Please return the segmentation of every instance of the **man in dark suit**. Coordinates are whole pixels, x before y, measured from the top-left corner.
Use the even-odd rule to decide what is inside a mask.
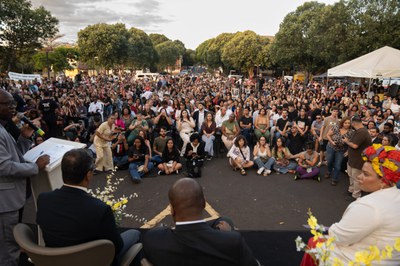
[[[201,133],[201,127],[206,118],[207,114],[207,112],[204,108],[204,106],[203,102],[199,102],[197,106],[198,108],[193,114],[193,118],[195,122],[195,131]]]
[[[252,253],[239,232],[233,231],[224,231],[233,229],[225,222],[221,222],[215,230],[203,220],[202,213],[205,207],[205,200],[201,186],[194,180],[190,178],[184,178],[177,181],[170,189],[168,194],[171,207],[171,213],[176,225],[176,229],[162,228],[152,229],[145,234],[143,239],[145,257],[155,266],[177,266],[181,265],[188,266],[197,265],[218,266],[247,265],[245,266],[259,265]]]
[[[87,193],[90,181],[93,176],[94,165],[92,156],[86,149],[74,149],[66,153],[63,157],[61,164],[62,175],[64,183],[63,187],[54,191],[40,194],[37,201],[37,223],[41,228],[43,232],[43,236],[46,246],[51,247],[64,247],[83,243],[99,239],[108,239],[114,243],[116,257],[113,262],[119,264],[119,260],[130,247],[139,241],[140,233],[135,230],[130,230],[126,231],[120,235],[117,230],[113,213],[110,207],[100,200],[93,197]]]

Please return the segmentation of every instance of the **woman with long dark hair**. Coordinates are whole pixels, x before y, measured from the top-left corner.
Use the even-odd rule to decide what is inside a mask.
[[[150,160],[150,155],[149,150],[146,144],[144,139],[140,136],[136,136],[133,141],[133,145],[129,149],[128,161],[130,162],[129,169],[130,174],[133,182],[136,184],[140,183],[142,181],[141,178],[143,176],[147,173],[153,168],[153,164]]]
[[[168,175],[174,173],[178,174],[180,169],[182,168],[182,164],[179,161],[180,154],[174,143],[173,139],[168,139],[163,152],[162,155],[162,161],[158,166],[159,171],[158,174],[161,175]]]
[[[246,139],[243,135],[239,135],[235,140],[233,145],[229,151],[227,155],[229,158],[230,165],[233,167],[233,170],[240,169],[240,173],[243,175],[247,175],[246,174],[245,168],[249,168],[253,166],[254,162],[250,160],[250,149],[248,145]]]

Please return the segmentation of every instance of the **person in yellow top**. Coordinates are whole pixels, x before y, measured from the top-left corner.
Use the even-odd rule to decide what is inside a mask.
[[[95,173],[101,172],[105,170],[105,171],[109,171],[113,169],[113,160],[111,146],[111,141],[117,136],[114,134],[115,126],[115,115],[110,115],[107,120],[101,124],[95,133],[94,144],[96,152]]]

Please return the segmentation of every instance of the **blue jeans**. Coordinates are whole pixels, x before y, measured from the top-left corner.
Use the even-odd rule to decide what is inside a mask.
[[[208,138],[208,136],[207,138],[205,134],[204,136],[203,134],[202,139],[205,143],[205,151],[209,154],[207,155],[212,156],[214,155],[214,151],[213,142],[214,144],[215,137],[216,136],[212,135]]]
[[[254,159],[254,162],[257,164],[258,168],[264,167],[267,170],[271,170],[271,168],[275,161],[275,159],[271,157],[268,159],[266,163],[263,163],[263,162],[260,158],[256,157],[258,158]]]
[[[117,265],[120,265],[121,261],[121,260],[125,254],[128,250],[130,248],[135,244],[139,242],[140,238],[140,232],[136,230],[132,229],[128,229],[130,230],[124,231],[125,232],[121,233],[121,237],[123,241],[123,246],[122,248],[116,256],[117,262],[118,262]]]
[[[114,165],[118,166],[122,166],[128,164],[128,155],[123,155],[125,156],[114,156],[113,159]]]
[[[241,133],[246,139],[248,145],[251,145],[252,143],[251,133],[253,129],[249,128],[243,128],[241,131]]]
[[[344,158],[344,151],[336,151],[328,145],[326,147],[327,157],[328,169],[328,173],[332,174],[332,181],[338,181],[339,176],[341,168],[341,165]]]
[[[151,161],[155,162],[157,165],[163,162],[162,157],[159,155],[154,155],[151,159]]]
[[[129,171],[132,179],[142,180],[141,179],[141,177],[146,173],[142,172],[139,172],[138,169],[140,166],[144,164],[144,162],[131,162],[129,166]],[[151,170],[154,166],[152,162],[148,162],[148,167],[147,165],[148,171],[152,171]]]
[[[285,166],[281,166],[276,163],[274,163],[273,168],[276,172],[278,172],[282,174],[284,174],[288,173],[288,170],[295,170],[297,166],[297,163],[293,161],[291,161],[290,160],[289,165]]]

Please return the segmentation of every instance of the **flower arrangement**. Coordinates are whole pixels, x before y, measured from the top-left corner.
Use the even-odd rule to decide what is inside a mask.
[[[305,244],[299,235],[295,240],[297,251],[302,251],[310,255],[316,263],[314,264],[321,266],[342,266],[346,265],[339,258],[331,258],[331,253],[334,249],[335,238],[328,235],[323,234],[326,229],[324,225],[319,225],[317,219],[312,214],[311,210],[308,210],[309,217],[307,221],[310,231],[313,236],[313,240],[317,243],[315,247],[310,247]],[[400,238],[398,238],[393,245],[386,245],[385,249],[381,250],[376,246],[370,246],[368,250],[363,250],[356,252],[353,261],[348,262],[347,266],[371,266],[374,261],[379,261],[392,258],[392,254],[394,250],[400,253]]]
[[[115,198],[114,194],[117,190],[119,185],[125,178],[115,178],[115,171],[117,170],[116,166],[112,171],[106,178],[106,184],[103,189],[99,188],[99,187],[94,190],[89,190],[89,193],[94,197],[99,199],[104,202],[111,207],[112,211],[113,211],[116,222],[119,225],[124,217],[129,218],[136,218],[131,214],[125,213],[125,209],[129,199],[139,197],[135,192],[128,197],[124,195],[119,198]]]

